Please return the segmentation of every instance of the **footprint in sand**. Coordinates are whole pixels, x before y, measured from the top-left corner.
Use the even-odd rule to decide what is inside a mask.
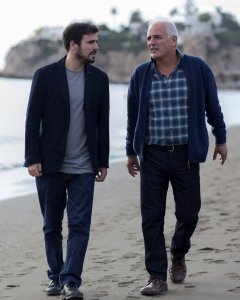
[[[133,265],[130,269],[130,271],[135,271],[139,270],[139,266],[137,265]]]
[[[135,258],[140,254],[136,253],[134,253],[130,252],[126,254],[121,257],[121,259],[126,259]]]
[[[214,261],[212,260],[214,259],[203,259],[203,261],[210,262]]]
[[[202,232],[200,231],[205,231],[213,229],[213,227],[209,226],[207,227],[202,227],[198,228],[199,231]]]
[[[228,252],[232,249],[226,248],[225,249],[221,249],[220,251],[220,249],[215,251],[217,253],[223,253],[221,252],[225,253],[223,252]]]
[[[120,287],[126,287],[132,285],[133,282],[129,281],[121,281],[123,282],[119,282],[118,285]]]
[[[229,216],[229,213],[225,212],[223,212],[219,214],[221,215],[219,216]]]
[[[130,276],[126,277],[130,279],[125,281],[120,281],[118,284],[119,287],[123,287],[132,286],[136,282],[139,280],[135,279],[134,279]]]
[[[134,300],[141,299],[141,297],[132,295],[129,295],[125,298],[128,299]]]
[[[216,251],[220,250],[215,248],[209,247],[206,247],[198,249],[198,251]]]
[[[213,263],[222,264],[226,264],[228,262],[224,260],[213,260],[208,262]]]
[[[108,294],[109,293],[103,290],[98,290],[96,293],[94,290],[93,295],[93,297],[95,298],[92,298],[97,300],[101,298],[102,297],[110,295]],[[107,286],[106,289],[108,289]]]
[[[116,278],[120,277],[116,274],[110,274],[112,275],[107,275],[103,277],[103,280],[106,281],[116,282],[119,280]],[[102,282],[102,279],[101,280]]]
[[[224,260],[222,260],[218,259],[220,260],[208,259],[203,259],[203,261],[210,263],[225,264],[228,262]]]
[[[132,245],[132,247],[139,246],[141,246],[143,249],[143,245],[144,243],[142,239],[140,240],[135,241]]]
[[[237,273],[225,273],[224,275],[230,278],[231,279],[240,279],[240,275]]]
[[[101,258],[93,258],[94,263],[100,264],[104,264],[105,265],[106,264],[113,263],[117,261],[116,259],[111,259],[113,260],[109,259],[107,259],[103,258],[105,259]]]
[[[240,248],[240,244],[238,243],[230,243],[226,245],[232,247]]]
[[[21,286],[17,284],[8,284],[10,285],[6,285],[6,288],[10,289],[11,288],[15,288]]]
[[[229,290],[227,291],[232,292],[240,293],[240,286],[237,287]]]
[[[231,242],[239,241],[240,239],[238,238],[235,238],[231,239]]]
[[[207,274],[209,272],[203,271],[201,272],[196,273],[192,274],[189,274],[189,277],[195,277],[203,274]]]

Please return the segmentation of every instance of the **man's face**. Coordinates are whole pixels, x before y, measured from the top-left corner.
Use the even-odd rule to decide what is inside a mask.
[[[167,33],[166,32],[166,27],[165,23],[164,23],[158,22],[160,23],[156,23],[149,27],[147,34],[147,43],[149,51],[151,58],[156,60],[164,58],[171,54],[174,48],[175,50],[176,46],[176,37],[168,37]]]
[[[92,33],[94,34],[87,34],[83,35],[81,42],[81,43],[78,47],[78,49],[76,53],[76,57],[84,64],[90,63],[94,63],[97,52],[98,48],[99,50],[98,43],[98,37],[97,33]]]

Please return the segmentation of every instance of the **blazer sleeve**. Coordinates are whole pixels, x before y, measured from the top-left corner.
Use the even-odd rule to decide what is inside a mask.
[[[97,133],[98,139],[97,138],[98,146],[98,155],[99,167],[108,168],[109,166],[109,154],[110,150],[109,133],[109,112],[110,108],[109,95],[109,81],[108,77],[104,72],[102,77],[101,92],[101,103],[98,116],[98,129]]]
[[[40,145],[40,136],[41,122],[44,104],[45,94],[44,79],[39,69],[34,75],[32,82],[26,115],[25,130],[25,159],[24,166],[27,167],[37,163],[41,163],[40,148],[39,143]]]

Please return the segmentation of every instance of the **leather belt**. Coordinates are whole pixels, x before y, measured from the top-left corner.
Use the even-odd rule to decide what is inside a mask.
[[[188,145],[187,144],[177,145],[162,145],[153,144],[149,145],[145,145],[145,147],[149,148],[153,148],[157,149],[161,151],[171,152],[187,149],[188,147]]]

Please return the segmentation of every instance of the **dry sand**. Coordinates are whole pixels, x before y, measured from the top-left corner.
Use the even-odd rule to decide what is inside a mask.
[[[240,178],[240,127],[233,127],[228,129],[229,158],[223,167],[211,160],[213,146],[210,147],[208,162],[201,165],[202,203],[199,225],[192,239],[192,247],[187,257],[188,274],[183,284],[172,284],[169,279],[169,291],[164,295],[152,297],[140,296],[139,289],[147,283],[148,275],[144,267],[144,253],[139,206],[139,176],[135,178],[130,177],[126,171],[125,162],[116,163],[111,165],[106,183],[96,185],[91,234],[83,275],[83,283],[81,289],[88,300],[162,299],[175,300],[240,300],[240,294]],[[44,290],[48,282],[46,271],[47,267],[44,252],[42,229],[42,220],[36,195],[32,195],[0,202],[0,299],[42,300],[59,298],[54,296],[50,297],[45,295]],[[166,243],[168,250],[175,223],[174,207],[172,194],[170,190],[168,195],[165,230]],[[66,238],[66,225],[63,233]]]

